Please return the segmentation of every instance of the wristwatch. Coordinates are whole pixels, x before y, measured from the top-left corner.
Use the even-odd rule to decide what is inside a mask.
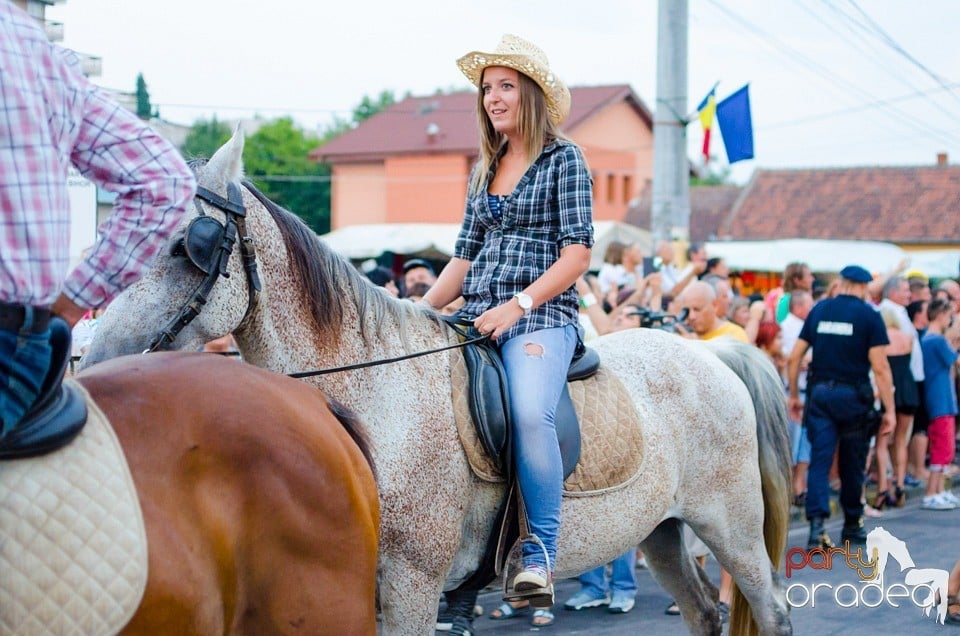
[[[533,301],[532,297],[527,294],[522,292],[517,292],[514,296],[517,300],[520,307],[522,309],[525,316],[529,314],[533,307]]]

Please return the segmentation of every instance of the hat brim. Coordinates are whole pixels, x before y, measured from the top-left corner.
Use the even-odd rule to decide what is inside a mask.
[[[458,67],[473,85],[479,88],[484,68],[498,66],[511,68],[529,77],[541,88],[546,98],[547,109],[552,122],[559,126],[569,114],[571,101],[569,89],[562,81],[539,61],[527,55],[519,54],[489,53],[474,51],[463,56],[457,60]]]

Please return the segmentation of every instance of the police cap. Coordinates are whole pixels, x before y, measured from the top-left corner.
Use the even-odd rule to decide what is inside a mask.
[[[872,275],[867,270],[860,266],[856,265],[848,265],[841,270],[840,273],[841,277],[847,280],[857,283],[870,283],[873,279]]]

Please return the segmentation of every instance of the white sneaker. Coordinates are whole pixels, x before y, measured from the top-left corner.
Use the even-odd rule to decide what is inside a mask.
[[[934,495],[924,496],[921,503],[921,508],[927,510],[934,510],[943,511],[956,509],[957,505],[946,500],[939,494]]]
[[[960,506],[960,500],[950,490],[946,490],[938,494],[943,500],[956,506]]]

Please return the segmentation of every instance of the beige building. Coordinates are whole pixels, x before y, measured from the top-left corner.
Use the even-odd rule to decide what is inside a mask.
[[[310,153],[312,159],[332,164],[331,228],[362,224],[423,222],[428,223],[458,223],[462,218],[468,175],[477,155],[476,92],[468,91],[449,94],[406,98]],[[561,129],[582,148],[594,178],[594,220],[623,222],[629,206],[653,171],[652,113],[628,85],[572,87],[572,110]]]

